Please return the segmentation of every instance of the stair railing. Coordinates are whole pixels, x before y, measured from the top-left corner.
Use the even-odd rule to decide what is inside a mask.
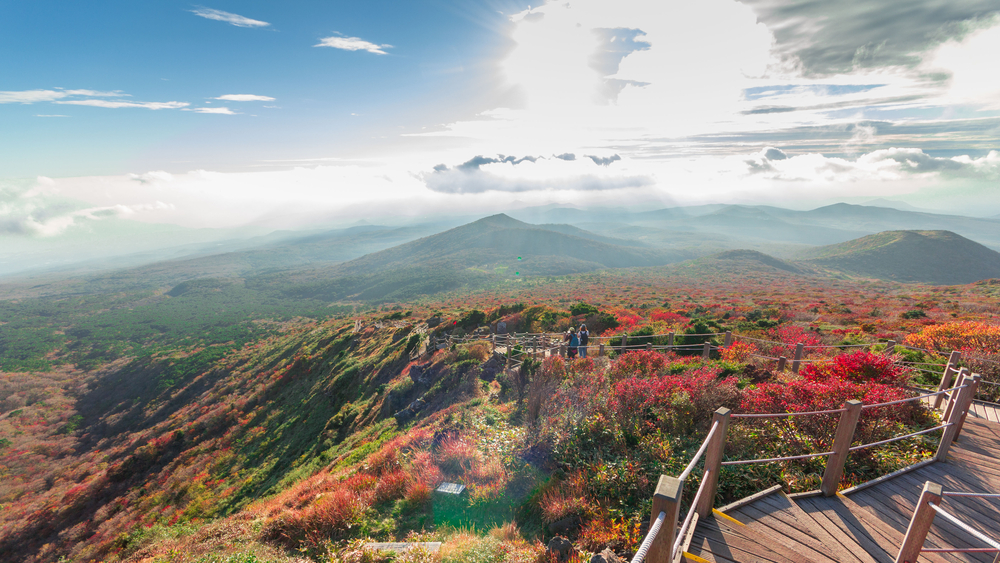
[[[944,491],[942,485],[927,480],[924,486],[895,562],[900,563],[915,563],[921,553],[1000,553],[1000,542],[988,536],[964,522],[940,506],[945,497],[966,497],[1000,499],[1000,494],[951,491]],[[927,536],[936,516],[940,516],[978,540],[990,546],[986,548],[976,547],[956,548],[958,547],[928,548],[924,547]]]
[[[660,476],[653,498],[649,530],[630,563],[677,563],[690,543],[697,521],[705,518],[712,512],[722,466],[727,466],[828,457],[820,492],[828,497],[837,493],[847,456],[852,452],[905,439],[939,430],[945,430],[934,458],[890,474],[894,476],[931,462],[944,459],[951,445],[958,437],[979,383],[980,376],[962,372],[956,387],[910,398],[867,405],[855,400],[848,401],[843,408],[817,411],[773,413],[748,413],[734,414],[727,408],[718,408],[714,414],[711,429],[696,454],[679,477]],[[731,418],[781,418],[816,415],[825,415],[841,413],[831,451],[818,453],[782,457],[723,461],[726,436]],[[876,442],[851,447],[858,421],[863,410],[884,407],[914,401],[924,401],[946,393],[949,398],[944,418],[946,422],[932,428]],[[678,530],[677,525],[685,482],[703,455],[705,460],[702,482],[691,503],[688,514]]]

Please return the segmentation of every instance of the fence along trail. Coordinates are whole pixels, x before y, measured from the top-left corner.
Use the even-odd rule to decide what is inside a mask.
[[[814,562],[887,563],[1000,561],[1000,404],[975,399],[981,385],[998,385],[957,367],[961,353],[952,351],[937,389],[915,389],[919,394],[905,400],[874,404],[849,401],[841,408],[824,411],[757,414],[735,414],[724,408],[718,409],[702,445],[679,477],[660,476],[652,501],[649,530],[630,563],[735,562],[804,563]],[[840,414],[831,451],[783,458],[744,460],[724,460],[725,439],[731,418],[833,415]],[[820,490],[787,495],[777,485],[724,507],[713,508],[722,466],[818,457],[828,458]],[[843,491],[837,490],[847,457],[854,451],[937,431],[943,434],[935,457]],[[934,428],[873,443],[851,446],[861,411],[914,400],[941,411],[944,422]],[[554,355],[567,356],[562,333],[449,336],[431,345],[437,348],[470,341],[489,342],[494,352],[505,356],[507,368],[517,368],[526,358],[541,359]],[[675,334],[642,336],[648,339],[666,337],[667,345],[629,345],[627,334],[613,339],[619,343],[611,348],[608,337],[591,337],[589,348],[601,355],[639,350],[701,350],[703,357],[740,339],[782,346],[789,344],[745,337],[727,333],[684,334],[685,337],[725,337],[722,345],[711,343],[674,345]],[[684,519],[680,520],[684,484],[704,457],[701,484]],[[807,348],[826,350],[872,346],[808,346],[796,344],[790,370],[797,373],[802,363],[829,361],[830,357],[806,358]],[[778,371],[785,370],[788,358],[756,355],[758,359],[774,362]],[[891,354],[898,345],[890,340],[884,349]]]

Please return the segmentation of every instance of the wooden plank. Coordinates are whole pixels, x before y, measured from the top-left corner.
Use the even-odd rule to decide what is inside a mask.
[[[885,498],[878,495],[878,490],[871,490],[848,498],[863,507],[890,528],[895,530],[901,540],[904,535],[913,512],[913,504],[903,512],[895,502],[884,503]],[[951,563],[962,563],[962,559],[952,554],[927,554],[923,556],[928,561]],[[935,548],[950,547],[941,543],[939,539],[931,537],[926,541],[926,546]]]
[[[831,560],[821,554],[811,553],[803,553],[801,545],[793,541],[788,541],[787,537],[781,536],[776,536],[759,526],[741,526],[724,520],[716,519],[716,524],[727,536],[736,537],[759,544],[763,541],[767,544],[764,546],[779,555],[793,560],[800,559],[807,559],[816,563],[822,563]]]
[[[732,534],[726,533],[719,528],[711,529],[708,523],[715,519],[707,518],[693,536],[690,553],[706,558],[705,553],[710,553],[725,560],[741,562],[750,561],[765,563],[794,563],[794,559],[786,558],[755,541]]]
[[[738,512],[744,517],[741,521],[745,522],[752,532],[763,533],[775,542],[780,542],[784,545],[791,547],[797,546],[804,555],[824,561],[837,561],[837,559],[831,559],[826,555],[828,547],[815,537],[803,531],[803,523],[795,522],[791,524],[775,517],[773,513],[754,506],[745,506]],[[733,515],[738,519],[741,517]]]
[[[836,543],[849,551],[854,557],[866,562],[881,563],[892,563],[883,558],[877,557],[881,549],[864,531],[854,530],[829,508],[828,503],[822,498],[818,497],[799,501],[799,506],[813,521],[830,535]],[[812,509],[807,511],[806,507]]]
[[[1000,535],[1000,507],[995,506],[985,499],[977,499],[973,497],[947,497],[947,502],[944,506],[950,510],[954,509],[953,514],[971,525],[977,526],[989,535]],[[943,473],[928,473],[924,479],[913,478],[909,481],[912,486],[921,486],[927,481],[933,481],[943,485],[946,490],[964,490],[974,492],[983,492],[970,489],[963,483],[951,476]]]
[[[890,556],[896,553],[904,535],[891,526],[884,522],[872,511],[855,503],[849,497],[838,495],[834,498],[830,498],[825,501],[831,505],[835,511],[840,512],[847,511],[863,524],[874,540]]]
[[[848,495],[865,489],[874,486],[908,472],[917,470],[930,464],[935,463],[935,459],[931,458],[903,468],[888,474],[855,486],[844,490],[839,493]]]
[[[971,507],[966,503],[962,503],[957,497],[949,498],[945,506],[950,512],[961,520],[984,531],[989,535],[995,535],[1000,532],[1000,528],[995,520],[995,516],[991,517]],[[954,547],[961,547],[980,544],[977,540],[947,520],[935,520],[935,525],[932,533],[943,539],[945,544],[949,544]],[[933,478],[922,481],[912,477],[908,483],[914,487],[923,487],[924,483],[928,481],[940,482]]]
[[[887,532],[879,533],[874,531],[864,515],[856,515],[842,504],[838,496],[819,499],[812,499],[811,506],[816,510],[820,510],[827,513],[831,522],[856,540],[859,546],[863,548],[867,554],[879,563],[893,563],[894,559],[891,554],[903,536],[899,536],[894,542],[892,536],[886,537]],[[804,509],[800,504],[800,508],[805,513]],[[893,529],[893,534],[897,535]]]
[[[772,494],[782,489],[782,485],[779,484],[739,500],[717,509],[721,512],[726,513],[730,511],[753,502],[759,499]]]

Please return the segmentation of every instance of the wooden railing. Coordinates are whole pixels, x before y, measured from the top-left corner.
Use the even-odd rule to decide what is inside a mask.
[[[896,563],[915,563],[921,553],[1000,553],[1000,542],[990,537],[953,515],[940,505],[946,496],[1000,499],[1000,494],[953,491],[945,491],[941,485],[927,480],[924,486],[915,509],[899,552],[896,558]],[[940,516],[990,547],[960,547],[926,548],[924,546],[927,536],[936,516]]]
[[[889,478],[945,458],[952,443],[957,440],[979,384],[980,376],[962,371],[955,387],[901,400],[866,405],[854,400],[848,401],[843,408],[822,411],[752,414],[733,414],[728,408],[721,408],[714,412],[712,426],[702,445],[686,469],[679,477],[660,476],[653,498],[649,532],[631,562],[672,563],[679,561],[690,544],[692,534],[698,520],[706,517],[712,512],[721,470],[724,466],[826,457],[826,465],[819,494],[830,496],[836,494],[848,455],[852,452],[905,439],[943,429],[943,434],[934,458],[910,466],[883,477]],[[734,418],[780,418],[798,416],[841,414],[831,451],[804,455],[745,460],[723,460],[727,432],[730,420]],[[858,421],[863,410],[914,401],[922,401],[939,396],[948,396],[942,424],[932,428],[876,442],[851,447]],[[678,530],[677,526],[685,481],[701,457],[705,454],[705,464],[701,485],[693,500],[687,517]],[[857,490],[874,482],[851,488]]]

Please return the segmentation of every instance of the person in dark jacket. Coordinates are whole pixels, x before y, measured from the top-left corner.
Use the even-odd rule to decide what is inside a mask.
[[[568,333],[569,337],[567,352],[567,356],[570,360],[577,356],[578,349],[580,342],[575,330],[576,329],[570,328]]]
[[[579,344],[579,357],[584,359],[587,355],[587,348],[589,340],[589,332],[585,324],[581,324],[580,328],[578,332]]]

